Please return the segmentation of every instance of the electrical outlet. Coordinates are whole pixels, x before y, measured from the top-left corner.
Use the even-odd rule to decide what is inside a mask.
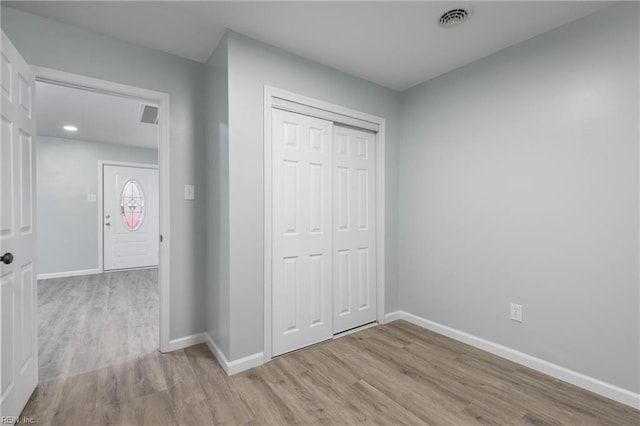
[[[195,186],[193,185],[184,185],[184,199],[187,200],[194,200],[195,198]]]
[[[523,309],[522,305],[513,303],[511,303],[510,308],[510,319],[514,321],[521,322],[523,322],[523,318],[522,320],[523,314]]]
[[[87,201],[90,202],[96,202],[97,200],[97,196],[94,194],[88,194],[87,197]]]

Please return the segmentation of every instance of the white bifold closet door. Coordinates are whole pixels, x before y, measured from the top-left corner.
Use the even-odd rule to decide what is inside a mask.
[[[272,117],[273,187],[272,310],[272,330],[273,356],[278,355],[331,338],[332,334],[332,226],[331,170],[332,156],[332,122],[285,111],[274,109]]]
[[[273,108],[272,113],[272,222],[272,343],[274,357],[328,339],[336,334],[376,320],[375,259],[375,134],[363,130],[335,125],[333,122]]]
[[[333,195],[334,205],[334,233],[333,248],[334,252],[333,275],[333,331],[336,334],[372,322],[376,320],[376,274],[375,261],[376,257],[375,242],[375,134],[363,130],[335,125],[333,133],[334,159]]]

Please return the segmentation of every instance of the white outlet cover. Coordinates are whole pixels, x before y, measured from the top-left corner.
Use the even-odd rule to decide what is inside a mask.
[[[523,310],[522,305],[513,303],[511,303],[510,308],[510,316],[511,320],[519,322],[523,322],[522,316]]]
[[[188,185],[184,185],[184,199],[187,200],[195,200],[195,187],[196,186],[187,184]]]
[[[87,201],[90,202],[95,202],[97,201],[97,197],[96,194],[88,194],[87,197]]]

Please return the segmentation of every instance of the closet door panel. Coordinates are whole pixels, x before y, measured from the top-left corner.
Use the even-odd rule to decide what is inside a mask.
[[[334,202],[336,206],[334,213],[333,251],[334,255],[333,332],[336,334],[372,322],[376,320],[375,259],[375,134],[367,131],[335,125],[333,135],[335,155],[334,160]]]
[[[332,122],[273,108],[272,121],[272,148],[273,152],[272,197],[273,214],[272,219],[273,238],[272,257],[272,332],[273,356],[280,355],[331,338],[333,333],[332,324],[332,223],[333,219],[332,178]]]

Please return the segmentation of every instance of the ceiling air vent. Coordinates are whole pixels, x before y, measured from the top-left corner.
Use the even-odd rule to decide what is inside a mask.
[[[159,111],[158,107],[149,105],[142,104],[139,116],[139,120],[141,123],[156,124],[158,123],[158,111]]]
[[[469,12],[464,9],[456,8],[458,9],[452,9],[446,12],[440,17],[439,22],[441,27],[447,28],[459,25],[463,23],[467,20],[469,16]]]

